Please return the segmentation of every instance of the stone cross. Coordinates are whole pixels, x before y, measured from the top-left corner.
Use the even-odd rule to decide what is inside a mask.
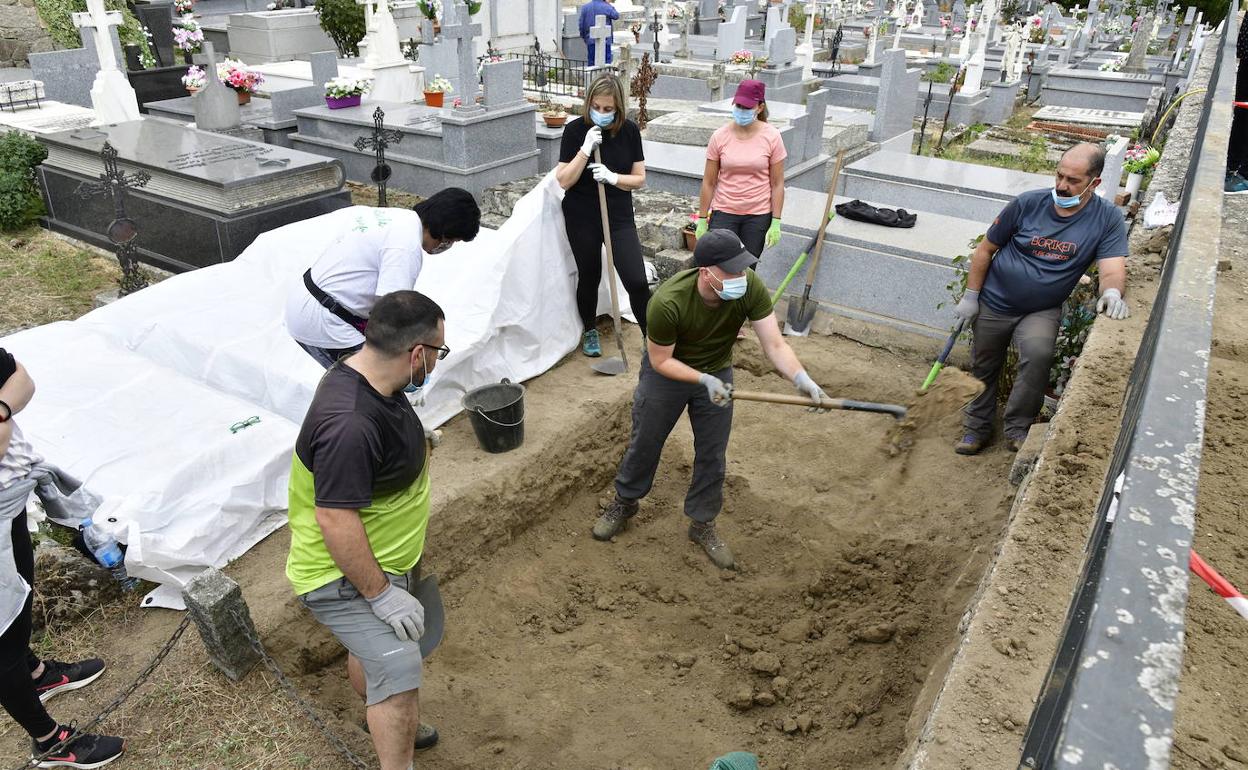
[[[867,52],[863,63],[866,65],[874,65],[876,62],[876,54],[878,31],[877,20],[869,17],[868,22],[866,44],[867,42]]]
[[[442,39],[456,42],[459,86],[461,93],[461,110],[475,110],[478,88],[477,67],[473,39],[482,33],[482,25],[469,23],[468,5],[458,1],[453,8],[456,14],[454,23],[442,25]]]
[[[1122,69],[1123,72],[1141,73],[1145,71],[1145,58],[1150,39],[1152,26],[1151,16],[1146,15],[1139,23],[1132,37],[1131,48]]]
[[[594,24],[590,30],[590,35],[594,42],[594,60],[588,64],[592,67],[606,67],[607,40],[611,35],[611,28],[605,15],[597,15]]]
[[[969,60],[963,90],[967,93],[974,93],[981,90],[985,64],[987,39],[986,32],[975,32],[974,51]]]
[[[238,127],[241,121],[237,93],[221,82],[218,76],[215,49],[212,42],[203,43],[204,53],[194,57],[197,64],[203,65],[205,85],[193,97],[193,101],[196,127],[202,130],[221,131]]]
[[[100,69],[95,78],[91,91],[92,106],[99,122],[107,124],[141,119],[136,95],[125,75],[119,70],[112,43],[112,27],[123,24],[121,13],[117,11],[106,11],[103,0],[87,0],[87,12],[74,12],[72,19],[76,27],[92,29]]]
[[[378,207],[387,207],[386,191],[387,182],[393,172],[385,158],[385,150],[392,143],[399,143],[403,135],[397,130],[384,128],[384,112],[379,105],[373,113],[374,127],[369,135],[358,137],[354,143],[354,147],[361,152],[372,150],[375,156],[375,165],[370,175],[378,189]]]
[[[908,27],[911,31],[916,31],[922,29],[924,10],[922,0],[916,0],[914,9],[911,15]]]

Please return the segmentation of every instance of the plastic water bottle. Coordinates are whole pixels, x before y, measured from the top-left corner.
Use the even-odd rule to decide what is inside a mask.
[[[124,563],[124,556],[116,540],[94,524],[91,518],[83,520],[82,527],[84,540],[88,548],[100,564],[108,569],[121,586],[124,591],[132,591],[138,584],[137,579],[128,576]]]

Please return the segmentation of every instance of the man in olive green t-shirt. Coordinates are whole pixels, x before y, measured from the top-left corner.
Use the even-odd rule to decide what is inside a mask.
[[[607,541],[625,528],[626,521],[637,512],[639,500],[651,490],[664,442],[687,408],[695,442],[693,476],[685,502],[685,514],[691,519],[689,538],[703,547],[715,565],[726,570],[734,565],[734,556],[715,530],[714,520],[722,506],[722,491],[732,416],[731,402],[733,346],[742,323],[749,319],[767,356],[777,370],[817,404],[825,395],[809,376],[780,332],[768,293],[761,279],[750,268],[758,261],[731,230],[711,230],[699,240],[694,253],[697,268],[677,274],[660,286],[647,307],[647,350],[634,396],[632,439],[615,478],[616,497],[592,527],[594,538]]]

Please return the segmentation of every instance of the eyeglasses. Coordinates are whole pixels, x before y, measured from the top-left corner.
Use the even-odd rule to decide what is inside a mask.
[[[428,348],[437,350],[438,352],[437,360],[443,360],[450,354],[451,350],[445,346],[436,346],[425,343],[418,343],[411,348],[409,348],[409,353],[418,346],[423,346]]]
[[[240,431],[245,429],[253,425],[258,424],[262,419],[258,416],[251,416],[245,420],[232,424],[229,429],[232,434],[236,434]]]

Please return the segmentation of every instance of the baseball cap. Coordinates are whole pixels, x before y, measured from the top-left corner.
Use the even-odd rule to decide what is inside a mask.
[[[733,103],[746,108],[754,108],[760,103],[765,101],[765,84],[759,80],[753,80],[747,79],[740,82],[733,99]]]
[[[724,271],[731,274],[743,273],[758,262],[758,259],[745,248],[739,237],[729,230],[716,229],[707,231],[697,242],[694,252],[695,263],[700,267],[718,266]]]

